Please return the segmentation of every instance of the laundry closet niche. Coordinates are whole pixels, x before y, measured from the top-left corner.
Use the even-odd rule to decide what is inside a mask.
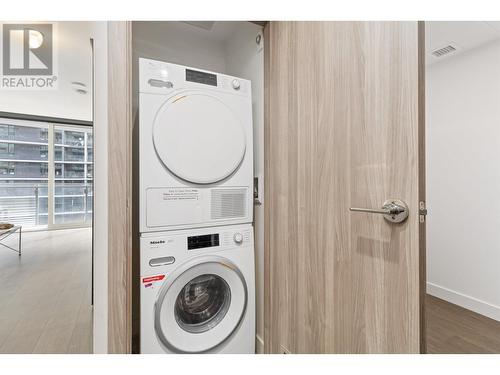
[[[171,21],[162,21],[154,22],[142,21],[132,23],[133,59],[133,98],[134,138],[133,142],[134,156],[133,188],[134,192],[134,248],[133,271],[134,278],[133,303],[133,352],[138,353],[140,348],[139,331],[140,324],[139,271],[139,228],[138,155],[138,91],[138,62],[141,57],[239,77],[251,81],[252,97],[254,176],[258,178],[258,184],[263,190],[264,160],[264,48],[263,25],[244,21],[191,21],[187,22]],[[256,352],[263,352],[264,278],[264,212],[263,191],[260,191],[259,198],[254,204],[254,229],[256,281]]]

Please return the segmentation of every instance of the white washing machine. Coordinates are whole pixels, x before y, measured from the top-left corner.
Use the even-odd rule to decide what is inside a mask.
[[[251,81],[225,75],[168,63],[140,58],[139,62],[140,92],[139,105],[140,161],[140,233],[147,232],[253,222],[253,147]]]
[[[255,353],[255,299],[253,229],[250,224],[174,231],[155,235],[151,233],[141,236],[141,276],[140,280],[141,318],[141,353]]]

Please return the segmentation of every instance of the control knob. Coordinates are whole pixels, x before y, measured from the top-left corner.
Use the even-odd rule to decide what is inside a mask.
[[[232,82],[232,85],[233,89],[238,90],[240,89],[240,81],[238,79],[234,79]]]
[[[234,234],[233,239],[235,243],[240,244],[243,242],[243,236],[240,232]]]

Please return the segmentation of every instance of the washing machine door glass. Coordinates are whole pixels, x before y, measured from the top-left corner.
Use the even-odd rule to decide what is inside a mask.
[[[228,259],[218,256],[202,256],[194,259],[184,264],[170,275],[160,291],[158,299],[155,305],[155,329],[159,340],[169,351],[181,353],[200,353],[210,351],[230,339],[232,335],[243,319],[247,302],[247,287],[243,276],[236,266]]]
[[[155,119],[153,127],[153,141],[156,152],[161,161],[173,174],[182,179],[190,182],[202,184],[212,183],[225,179],[237,169],[244,158],[246,147],[246,138],[244,128],[235,113],[221,100],[211,95],[198,92],[184,92],[169,99],[160,109]]]
[[[230,305],[231,295],[230,288],[226,281],[217,275],[211,274],[205,274],[195,278],[187,283],[178,295],[175,305],[175,315],[177,322],[181,328],[190,333],[198,333],[208,331],[217,325],[224,317]]]

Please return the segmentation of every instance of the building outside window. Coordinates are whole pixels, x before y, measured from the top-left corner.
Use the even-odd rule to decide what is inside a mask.
[[[93,175],[93,146],[92,127],[54,124],[4,119],[0,119],[0,221],[21,224],[26,227],[88,226],[92,223]]]

